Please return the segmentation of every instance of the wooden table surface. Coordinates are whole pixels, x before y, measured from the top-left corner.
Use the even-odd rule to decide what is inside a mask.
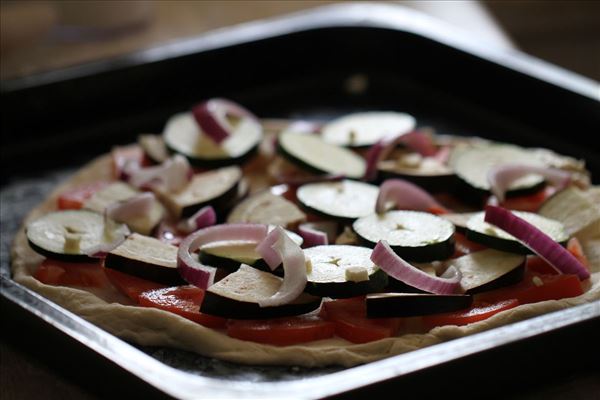
[[[150,1],[152,12],[147,22],[108,40],[67,40],[57,37],[50,27],[55,27],[59,18],[54,11],[42,10],[33,11],[40,27],[49,24],[45,32],[40,32],[15,46],[6,42],[5,27],[16,21],[12,3],[2,3],[2,52],[0,74],[2,79],[9,79],[103,58],[107,58],[192,36],[221,27],[257,19],[265,18],[327,4],[332,1],[286,1],[282,2],[216,1],[195,2],[177,1]],[[600,2],[568,1],[491,1],[483,4],[504,29],[510,41],[525,51],[600,81]],[[71,365],[68,354],[56,354],[44,347],[44,337],[28,331],[29,325],[12,319],[0,331],[0,398],[4,400],[15,399],[94,399],[110,397],[120,398],[129,389],[118,385],[119,381],[105,382],[106,377],[86,375],[85,366]],[[541,386],[537,384],[508,393],[510,397],[525,399],[583,399],[600,398],[600,374],[595,368],[554,379]],[[494,27],[484,34],[490,36],[498,35],[498,29]],[[148,392],[145,397],[156,397],[156,393]],[[5,316],[5,303],[1,312]],[[435,8],[435,2],[427,7]]]

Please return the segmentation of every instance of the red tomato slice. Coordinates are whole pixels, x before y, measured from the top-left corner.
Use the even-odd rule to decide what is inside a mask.
[[[205,326],[213,328],[224,328],[227,320],[223,318],[201,313],[199,310],[204,297],[204,290],[193,286],[180,286],[146,291],[139,295],[138,301],[141,306],[152,307],[160,309],[174,313]]]
[[[516,307],[519,303],[517,299],[508,299],[506,300],[502,300],[490,302],[482,301],[484,300],[475,301],[469,309],[461,311],[430,315],[422,317],[422,322],[424,327],[429,330],[437,326],[454,325],[460,326],[484,320],[502,311]]]
[[[91,287],[101,288],[110,285],[103,268],[100,263],[72,263],[49,259],[44,259],[33,276],[43,284],[66,286]]]
[[[78,186],[61,193],[58,198],[58,208],[62,210],[73,209],[81,209],[86,200],[92,197],[97,192],[103,189],[109,185],[109,182],[101,181],[89,184]]]
[[[333,336],[335,331],[335,327],[334,323],[326,321],[315,315],[309,316],[298,316],[283,318],[260,320],[230,320],[227,325],[227,334],[231,337],[244,340],[281,346],[291,345],[329,338]]]
[[[455,246],[455,252],[452,258],[457,258],[468,254],[486,249],[487,247],[480,244],[467,239],[465,235],[456,231],[454,234]]]
[[[334,322],[336,335],[354,343],[365,343],[389,337],[395,336],[399,329],[401,322],[401,318],[366,318],[366,306],[364,297],[356,297],[354,298],[333,300],[323,302],[320,314],[323,319]]]
[[[146,291],[164,288],[167,286],[161,284],[127,274],[110,268],[105,268],[105,273],[112,284],[121,292],[133,300],[137,302],[141,293]]]
[[[545,188],[535,193],[529,195],[507,198],[499,204],[503,207],[513,210],[533,212],[537,212],[543,202],[546,200],[556,192],[556,188],[551,186],[546,186]]]
[[[563,298],[574,297],[583,294],[583,288],[579,279],[576,275],[567,274],[551,275],[545,275],[527,271],[522,282],[512,286],[494,290],[476,295],[478,299],[486,301],[495,301],[511,299],[517,299],[520,304],[526,304],[549,300],[558,300]]]

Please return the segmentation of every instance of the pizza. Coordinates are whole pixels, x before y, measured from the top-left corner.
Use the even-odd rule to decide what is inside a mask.
[[[27,216],[12,245],[12,279],[120,338],[141,346],[165,346],[237,363],[309,366],[354,366],[600,299],[600,188],[592,185],[584,161],[539,148],[526,148],[479,138],[438,134],[432,129],[419,127],[415,118],[403,112],[382,111],[354,113],[324,122],[260,120],[239,104],[223,99],[211,99],[169,119],[161,135],[141,135],[137,143],[117,147],[80,168]]]

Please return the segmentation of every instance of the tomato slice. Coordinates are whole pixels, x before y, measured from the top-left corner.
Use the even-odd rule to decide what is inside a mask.
[[[333,336],[335,331],[335,323],[326,321],[315,315],[293,316],[292,317],[260,320],[230,320],[227,325],[227,333],[230,337],[255,342],[282,346],[291,345],[329,338]]]
[[[178,287],[171,287],[146,291],[140,294],[138,298],[138,302],[141,306],[157,308],[174,313],[205,326],[213,328],[225,328],[227,319],[206,314],[200,312],[200,306],[204,298],[205,290],[191,286],[180,286]]]
[[[60,194],[58,198],[58,208],[62,210],[73,209],[81,209],[86,200],[92,197],[97,192],[103,189],[109,185],[109,182],[103,181],[99,181],[93,183],[82,185],[68,190]]]
[[[52,285],[87,287],[93,287],[98,288],[111,285],[107,278],[103,267],[100,262],[94,263],[75,263],[65,262],[47,258],[39,266],[34,275],[36,279],[45,284]]]
[[[401,324],[401,318],[366,318],[366,304],[363,296],[353,298],[328,301],[323,302],[320,314],[325,320],[332,321],[335,325],[335,334],[353,343],[365,343],[389,337],[395,336],[399,329]]]
[[[141,293],[146,291],[164,288],[167,286],[161,284],[137,277],[125,273],[109,268],[105,268],[105,272],[110,282],[122,293],[137,302]]]
[[[564,298],[575,297],[583,294],[583,288],[577,275],[566,274],[548,275],[527,271],[522,282],[512,286],[494,290],[476,295],[478,299],[489,301],[495,301],[511,299],[517,299],[520,304],[526,304],[549,300],[558,300]]]
[[[454,232],[455,248],[455,252],[452,258],[457,258],[468,254],[486,249],[487,247],[480,244],[467,239],[465,235],[459,232]]]
[[[422,317],[423,327],[429,330],[437,326],[454,325],[460,326],[484,320],[502,311],[516,307],[520,302],[516,299],[508,299],[488,302],[484,300],[475,301],[469,309],[453,312],[429,315]]]
[[[503,207],[513,210],[533,212],[537,212],[544,201],[546,200],[556,192],[556,188],[551,186],[546,186],[545,188],[539,191],[529,195],[514,197],[507,198],[499,204]]]

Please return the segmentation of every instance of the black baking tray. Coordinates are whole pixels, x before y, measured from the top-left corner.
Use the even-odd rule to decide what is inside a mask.
[[[595,183],[600,175],[600,151],[597,137],[600,130],[599,84],[514,51],[495,49],[416,12],[395,6],[374,4],[342,4],[271,20],[241,25],[119,58],[2,82],[2,312],[15,323],[59,333],[54,343],[63,342],[66,349],[79,349],[97,360],[85,362],[124,375],[133,387],[145,387],[152,395],[167,394],[174,397],[243,398],[317,398],[356,394],[417,393],[421,395],[456,394],[475,398],[503,380],[491,396],[500,395],[538,374],[546,379],[560,373],[574,373],[591,365],[591,361],[574,362],[597,330],[600,317],[600,302],[584,305],[354,368],[253,367],[230,364],[175,350],[133,347],[99,329],[10,280],[8,248],[24,214],[81,163],[109,150],[115,144],[132,142],[141,132],[160,132],[169,116],[205,98],[220,96],[237,100],[262,117],[324,119],[351,111],[375,109],[401,110],[414,114],[421,125],[434,126],[439,132],[480,136],[531,146],[544,146],[586,160]],[[459,375],[470,379],[470,393],[452,384]],[[570,343],[568,349],[552,345],[558,340]],[[492,377],[481,366],[495,371]]]

